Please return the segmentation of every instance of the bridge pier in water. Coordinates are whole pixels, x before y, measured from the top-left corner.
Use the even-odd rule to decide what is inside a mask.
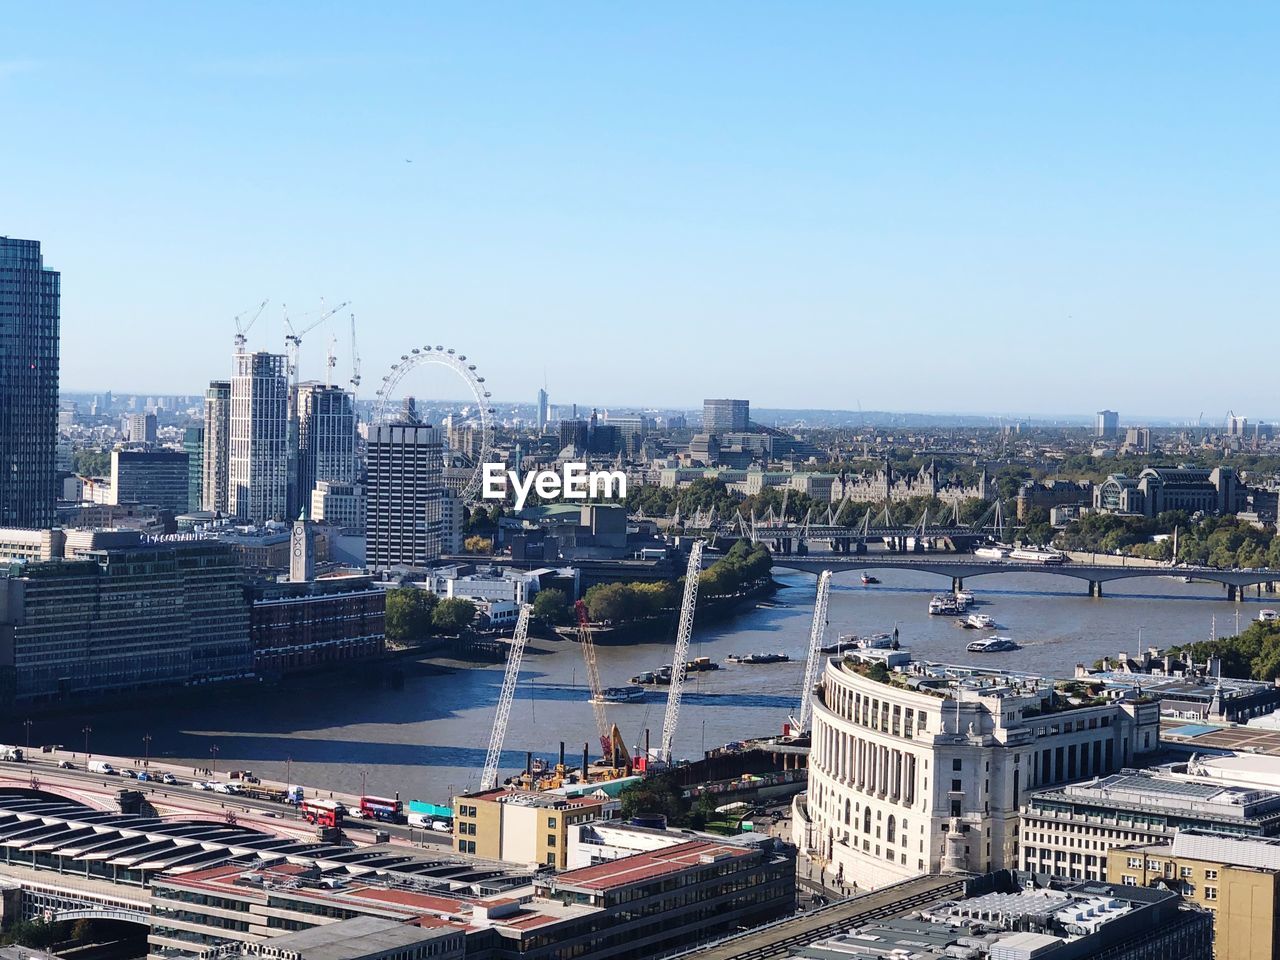
[[[953,594],[962,591],[964,587],[963,577],[952,577],[952,590]]]
[[[1100,598],[1103,596],[1102,587],[1102,581],[1091,581],[1089,583],[1089,596]]]
[[[1227,601],[1231,601],[1240,602],[1243,598],[1243,589],[1234,584],[1226,584]]]

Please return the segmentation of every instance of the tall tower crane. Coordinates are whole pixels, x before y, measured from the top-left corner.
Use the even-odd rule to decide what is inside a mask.
[[[801,734],[806,731],[811,717],[811,697],[813,688],[817,682],[820,665],[822,661],[821,650],[823,636],[826,628],[831,576],[831,570],[824,570],[819,573],[808,653],[797,720],[793,720],[794,733]]]
[[[699,538],[692,544],[686,573],[685,584],[672,667],[672,674],[663,726],[660,753],[661,759],[668,764],[671,760],[673,740],[678,723],[683,687],[687,671],[689,644],[691,638],[701,566],[703,543]]]
[[[269,300],[263,300],[247,323],[242,322],[242,318],[247,315],[249,310],[239,314],[234,318],[236,326],[236,332],[234,340],[236,353],[244,352],[247,340],[247,334],[268,304]]]
[[[522,661],[528,638],[528,631],[532,608],[531,604],[522,604],[510,648],[492,730],[480,783],[481,790],[493,789],[496,784],[497,772]]]
[[[323,312],[320,317],[307,325],[299,332],[295,329],[286,312],[284,321],[286,329],[286,348],[288,379],[291,387],[296,386],[298,381],[299,354],[303,337],[309,332],[349,305],[349,302],[344,302],[335,307]]]
[[[361,382],[361,373],[360,375],[361,361],[357,347],[356,332],[356,319],[354,313],[350,314],[351,338],[351,347],[352,375],[349,381],[353,389],[353,393],[357,393]]]
[[[578,622],[578,638],[585,663],[594,716],[603,757],[607,760],[612,756],[612,741],[611,728],[607,719],[603,695],[603,691],[593,639],[589,624],[589,617],[586,603],[580,600],[575,603],[575,612]]]

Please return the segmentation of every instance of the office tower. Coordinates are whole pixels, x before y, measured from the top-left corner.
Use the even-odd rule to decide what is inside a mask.
[[[312,494],[318,482],[325,481],[349,485],[355,481],[356,461],[355,447],[356,421],[353,396],[342,388],[316,383],[303,383],[297,389],[296,404],[298,423],[297,493],[300,510],[309,509]]]
[[[1095,436],[1104,439],[1115,439],[1118,435],[1119,416],[1117,412],[1109,410],[1102,410],[1097,413],[1096,420]]]
[[[56,466],[59,360],[60,273],[44,269],[39,242],[0,237],[0,527],[42,528],[52,525],[58,489]]]
[[[371,426],[368,441],[367,531],[366,565],[375,570],[397,565],[423,565],[438,559],[441,553],[441,538],[443,483],[443,446],[440,431],[428,425],[403,423],[384,423]]]
[[[576,419],[564,419],[559,422],[559,444],[561,449],[572,447],[575,452],[585,452],[587,448],[589,426],[588,421]]]
[[[201,509],[222,514],[228,513],[230,404],[231,392],[231,381],[211,381],[205,394],[204,413],[204,440]]]
[[[189,492],[188,454],[169,450],[127,450],[116,447],[111,453],[111,504],[135,503],[151,505],[179,514],[187,511]]]
[[[228,513],[239,519],[260,523],[270,519],[284,519],[288,506],[288,387],[285,356],[264,352],[234,354],[235,374],[231,382],[228,476]]]
[[[156,444],[158,433],[157,416],[153,413],[137,413],[129,415],[128,422],[128,438],[130,442],[135,443]]]
[[[732,432],[743,432],[749,429],[749,401],[733,399],[704,399],[703,432],[709,434],[718,434]]]
[[[314,521],[341,528],[344,532],[363,535],[366,527],[366,505],[364,488],[358,484],[319,480],[311,493],[309,516]]]
[[[640,447],[642,441],[653,429],[653,420],[645,415],[635,415],[633,416],[609,416],[607,423],[619,429],[621,449],[633,452]]]
[[[187,427],[184,431],[183,442],[183,452],[188,456],[188,498],[187,511],[197,511],[202,510],[204,445],[205,427],[201,425]]]
[[[1226,432],[1228,437],[1237,437],[1242,438],[1246,435],[1248,427],[1248,417],[1238,416],[1233,412],[1229,412],[1226,422]]]
[[[539,433],[544,432],[549,420],[549,397],[545,388],[538,391],[537,400],[537,429]]]

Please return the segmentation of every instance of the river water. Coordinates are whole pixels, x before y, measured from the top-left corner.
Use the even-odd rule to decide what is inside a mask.
[[[141,756],[149,733],[151,755],[179,774],[209,764],[217,747],[217,770],[247,768],[263,776],[336,789],[445,802],[455,791],[477,787],[503,671],[501,665],[435,660],[441,671],[410,675],[401,690],[354,688],[338,676],[258,695],[238,693],[215,702],[173,703],[79,717],[34,721],[31,742],[83,747],[83,725],[89,724],[94,753]],[[879,585],[862,586],[857,573],[840,573],[833,583],[826,640],[841,634],[900,631],[901,644],[922,658],[960,663],[982,663],[1069,677],[1075,665],[1149,645],[1164,646],[1233,633],[1264,606],[1280,606],[1280,597],[1226,602],[1222,586],[1160,577],[1109,582],[1104,598],[1088,598],[1084,581],[1031,573],[982,576],[965,581],[980,605],[1022,649],[1002,654],[968,654],[964,646],[981,632],[957,628],[954,618],[927,615],[928,598],[949,585],[940,576],[888,569]],[[778,732],[798,704],[814,596],[814,577],[776,569],[781,587],[773,601],[696,631],[690,656],[708,656],[723,665],[716,671],[689,675],[674,752],[688,758],[728,741]],[[551,759],[563,739],[572,764],[595,733],[579,646],[571,641],[531,640],[505,743],[504,770],[522,767],[526,749]],[[625,684],[633,674],[670,662],[675,623],[650,642],[597,648],[604,685]],[[646,702],[607,708],[629,743],[641,743],[646,726],[658,744],[665,708],[666,688],[650,688]],[[781,651],[793,659],[787,663],[751,666],[724,663],[727,654]],[[20,724],[5,742],[24,742]]]

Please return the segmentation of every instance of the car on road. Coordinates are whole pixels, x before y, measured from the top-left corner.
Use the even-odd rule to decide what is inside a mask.
[[[143,782],[150,781],[154,779],[150,773],[144,770],[136,773],[136,779]]]
[[[173,774],[166,772],[160,778],[162,783],[168,785],[180,785],[179,781]]]
[[[137,779],[139,775],[137,771],[132,769],[126,768],[121,770],[121,774],[126,777],[133,779]]]
[[[72,770],[76,769],[75,765],[70,761],[65,759],[58,762],[58,768],[63,769]]]
[[[452,826],[449,822],[441,820],[433,820],[430,825],[432,830],[437,832],[448,833],[452,833]]]
[[[210,782],[196,782],[191,785],[196,789],[202,791],[214,791],[214,785]]]

